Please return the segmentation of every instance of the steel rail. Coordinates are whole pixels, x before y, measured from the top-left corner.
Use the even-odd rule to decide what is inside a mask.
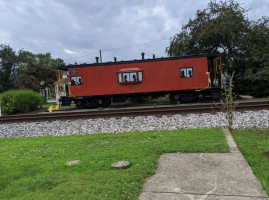
[[[151,107],[132,108],[120,109],[96,110],[78,110],[66,112],[59,112],[61,111],[50,113],[26,114],[15,115],[3,116],[0,117],[0,124],[3,123],[32,122],[37,121],[45,121],[66,120],[87,119],[119,117],[127,117],[144,116],[153,115],[157,116],[166,115],[182,114],[197,113],[211,113],[218,112],[224,110],[220,104],[207,104],[205,105],[189,105],[173,106]],[[238,111],[254,110],[269,109],[269,101],[261,101],[257,102],[249,102],[239,103],[235,110]]]

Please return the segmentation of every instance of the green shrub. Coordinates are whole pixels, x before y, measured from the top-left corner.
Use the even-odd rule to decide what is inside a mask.
[[[15,106],[15,100],[14,96],[9,93],[11,92],[6,92],[2,94],[1,94],[0,98],[1,112],[8,114],[12,114],[14,112]]]
[[[2,108],[2,112],[6,114],[12,114],[20,112],[27,112],[35,110],[41,105],[42,101],[42,97],[37,93],[31,90],[21,90],[15,91],[17,90],[13,90],[2,93],[0,96],[0,103]]]

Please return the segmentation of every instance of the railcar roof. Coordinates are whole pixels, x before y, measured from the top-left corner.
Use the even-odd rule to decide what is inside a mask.
[[[197,58],[206,57],[212,59],[220,56],[220,54],[199,54],[197,55],[189,55],[177,57],[166,57],[158,58],[152,59],[154,58],[148,59],[135,60],[123,61],[111,62],[99,63],[95,63],[85,64],[87,63],[81,64],[73,64],[62,66],[58,66],[57,69],[62,70],[68,70],[68,68],[75,68],[84,67],[99,66],[114,65],[125,64],[138,63],[153,62],[171,60],[184,59]]]

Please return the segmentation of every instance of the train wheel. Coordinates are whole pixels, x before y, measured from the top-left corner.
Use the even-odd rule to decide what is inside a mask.
[[[199,102],[204,102],[205,100],[205,95],[201,93],[199,93],[197,97],[198,97],[197,100]]]
[[[94,104],[94,101],[91,99],[88,99],[84,100],[84,107],[87,108],[92,108]]]
[[[96,100],[95,107],[100,107],[104,108],[109,106],[111,103],[111,99],[106,97],[101,97],[97,99]]]
[[[97,99],[96,103],[96,107],[104,107],[105,106],[105,102],[103,98],[99,98],[101,99]]]
[[[110,97],[106,97],[108,98],[104,98],[106,99],[106,103],[105,107],[109,107],[111,103],[111,98]]]
[[[184,103],[185,102],[193,102],[195,98],[195,97],[194,93],[188,92],[190,93],[185,93],[183,96]]]
[[[74,102],[76,103],[76,108],[78,109],[82,109],[84,104],[83,103],[82,101],[78,101]]]
[[[169,97],[171,104],[176,104],[179,100],[180,95],[178,94],[170,94]]]

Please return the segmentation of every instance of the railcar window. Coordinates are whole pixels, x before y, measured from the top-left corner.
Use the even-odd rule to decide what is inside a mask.
[[[139,82],[143,81],[143,76],[142,72],[124,72],[122,73],[118,73],[118,82],[120,83],[124,82],[122,83],[127,82]]]
[[[130,82],[130,73],[123,73],[123,82]]]
[[[193,77],[193,68],[191,67],[187,67],[189,68],[181,68],[180,71],[180,77],[183,78],[188,78]]]
[[[181,68],[180,71],[180,76],[181,78],[185,78],[186,76],[186,68]]]
[[[143,73],[142,72],[138,72],[139,79],[137,80],[142,81],[143,81]]]
[[[122,80],[121,73],[118,73],[118,80],[121,84]]]
[[[193,77],[193,68],[187,68],[187,77]]]
[[[72,76],[71,79],[71,85],[82,85],[82,77],[80,76]]]
[[[70,74],[74,74],[78,73],[78,70],[76,69],[71,69],[70,72]]]
[[[135,72],[131,73],[130,74],[130,79],[132,82],[136,82],[137,80],[137,73]]]

